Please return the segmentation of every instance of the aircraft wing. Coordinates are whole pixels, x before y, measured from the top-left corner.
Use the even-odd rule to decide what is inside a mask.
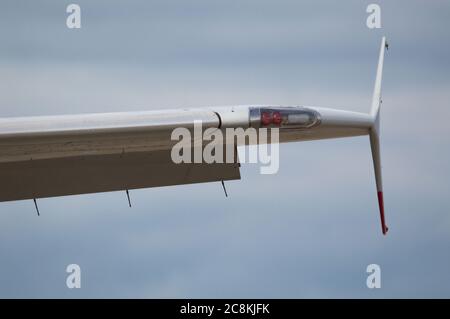
[[[381,161],[380,130],[381,88],[384,54],[388,46],[383,36],[381,44],[370,113],[363,113],[317,107],[248,105],[208,108],[137,112],[0,119],[0,201],[5,201],[130,189],[161,186],[240,179],[239,164],[235,147],[247,144],[266,144],[368,135],[371,146],[382,232],[386,234],[388,230],[385,219]],[[222,147],[232,146],[234,155],[218,162],[205,163],[200,153],[198,165],[191,161],[175,164],[171,155],[175,145],[180,142],[176,137],[172,141],[172,135],[178,127],[189,133],[189,144],[187,149],[196,154],[195,150],[206,150],[208,141],[217,140],[211,136],[225,132],[228,137],[228,129],[241,130],[245,138],[245,130],[261,131],[261,136],[238,142],[222,140]],[[265,128],[280,138],[273,141],[260,137],[267,136]],[[197,123],[201,123],[200,133],[196,134]]]
[[[171,149],[175,141],[170,140],[173,128],[182,127],[193,131],[194,121],[201,121],[204,128],[220,128],[220,119],[215,112],[208,110],[163,111],[78,115],[0,119],[0,201],[16,200],[141,188],[226,180],[240,179],[239,164],[236,156],[235,163],[192,164],[186,163],[175,164],[171,159]]]

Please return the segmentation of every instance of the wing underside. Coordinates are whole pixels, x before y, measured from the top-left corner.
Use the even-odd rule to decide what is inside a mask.
[[[69,195],[153,187],[240,179],[239,163],[187,164],[176,164],[171,161],[170,150],[93,156],[34,160],[16,162],[0,163],[0,201],[7,201]]]

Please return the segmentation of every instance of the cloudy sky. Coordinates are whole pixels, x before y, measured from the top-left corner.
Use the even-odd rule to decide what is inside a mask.
[[[133,209],[128,208],[124,191],[38,200],[42,216],[37,218],[32,201],[0,203],[0,297],[155,297],[255,297],[292,298],[315,297],[450,297],[450,124],[450,42],[450,1],[380,1],[382,29],[372,30],[366,27],[368,1],[329,1],[207,0],[179,1],[76,1],[81,7],[82,29],[72,31],[65,26],[69,1],[3,1],[0,5],[0,117],[162,109],[195,106],[255,104],[317,105],[365,112],[369,110],[381,35],[386,35],[391,46],[386,56],[383,86],[382,151],[386,213],[390,232],[386,238],[381,235],[371,154],[367,137],[285,144],[281,146],[281,166],[277,175],[260,175],[258,166],[242,165],[242,181],[227,182],[229,197],[225,199],[220,183],[167,187],[131,191]],[[369,290],[366,285],[366,266],[373,263],[381,265],[382,289]],[[82,289],[66,288],[66,265],[78,263],[82,271]]]

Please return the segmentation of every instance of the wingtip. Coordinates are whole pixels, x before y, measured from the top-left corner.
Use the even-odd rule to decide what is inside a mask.
[[[388,231],[388,228],[385,221],[384,206],[383,193],[382,191],[378,191],[377,193],[379,206],[382,231],[383,235],[386,235]]]

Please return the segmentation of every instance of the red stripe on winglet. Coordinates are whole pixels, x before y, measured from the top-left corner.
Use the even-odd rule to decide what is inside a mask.
[[[386,225],[385,220],[384,209],[383,192],[379,191],[377,194],[378,196],[378,200],[380,213],[381,223],[383,235],[386,235],[387,231],[388,233],[388,228]]]

